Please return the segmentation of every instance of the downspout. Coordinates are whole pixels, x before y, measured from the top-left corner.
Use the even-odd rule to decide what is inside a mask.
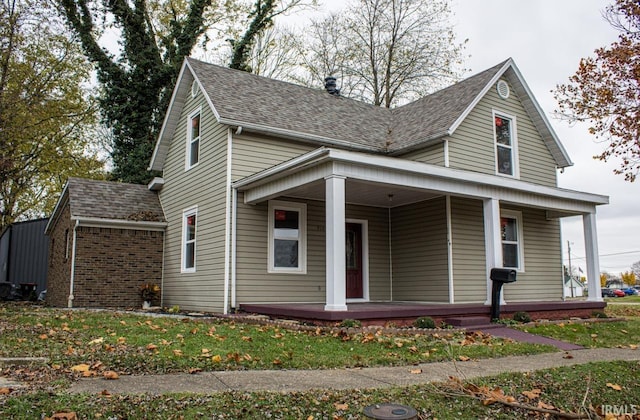
[[[231,232],[232,236],[231,251],[231,308],[237,308],[236,297],[236,267],[237,245],[237,212],[238,192],[236,188],[233,188],[232,193],[232,209]]]
[[[450,166],[449,153],[449,140],[447,139],[445,139],[443,145],[444,152],[443,150],[444,158],[444,166],[448,168]]]
[[[76,220],[73,230],[72,245],[71,269],[70,276],[70,291],[68,299],[68,308],[73,308],[74,292],[74,285],[76,254],[76,249],[77,229],[79,225],[79,220]]]
[[[224,279],[223,302],[223,314],[228,314],[229,310],[229,296],[230,274],[230,256],[231,252],[230,248],[231,244],[231,202],[232,188],[231,184],[232,166],[232,140],[233,134],[230,127],[227,135],[226,180],[225,209],[225,229],[224,252]]]

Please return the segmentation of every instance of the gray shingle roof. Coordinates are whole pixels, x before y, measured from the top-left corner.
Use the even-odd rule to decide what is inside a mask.
[[[75,178],[69,178],[67,189],[72,217],[126,220],[165,221],[162,209],[157,194],[149,190],[146,185],[140,185]]]

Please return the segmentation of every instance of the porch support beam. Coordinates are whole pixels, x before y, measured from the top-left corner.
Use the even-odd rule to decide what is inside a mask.
[[[486,266],[486,298],[485,305],[491,305],[492,280],[490,278],[490,272],[492,268],[502,267],[502,251],[500,223],[500,207],[499,200],[495,198],[485,198],[483,202],[485,244]],[[502,300],[502,294],[500,299]]]
[[[345,177],[332,175],[325,178],[326,231],[326,301],[324,309],[328,311],[347,311],[346,298],[345,224]]]
[[[596,218],[595,208],[593,212],[583,215],[583,220],[584,238],[586,254],[587,279],[588,285],[588,301],[602,301],[600,279],[599,256],[597,237]]]

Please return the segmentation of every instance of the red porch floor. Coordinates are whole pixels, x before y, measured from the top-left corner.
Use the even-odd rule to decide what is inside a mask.
[[[429,316],[439,322],[448,318],[461,317],[490,317],[490,306],[482,304],[429,304],[405,302],[369,302],[367,303],[349,303],[347,311],[325,311],[323,303],[241,304],[239,308],[240,312],[267,315],[274,318],[284,318],[323,323],[338,322],[347,319],[355,319],[367,324],[386,322],[406,323],[423,316]],[[534,319],[560,319],[572,317],[590,317],[594,311],[602,311],[606,305],[604,302],[573,301],[539,302],[529,302],[511,303],[501,306],[501,317],[509,317],[514,313],[520,311],[526,312]]]

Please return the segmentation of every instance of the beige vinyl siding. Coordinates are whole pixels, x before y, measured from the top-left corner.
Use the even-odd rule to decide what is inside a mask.
[[[484,240],[484,226],[483,205],[481,200],[477,200],[455,197],[451,197],[453,271],[454,281],[454,303],[485,302],[487,297],[486,262]]]
[[[449,298],[448,285],[447,227],[445,197],[392,209],[393,301],[415,301],[448,302]]]
[[[503,209],[511,209],[522,212],[524,263],[525,272],[518,272],[516,283],[504,285],[504,296],[506,301],[539,301],[560,300],[562,296],[562,257],[560,227],[559,219],[547,220],[545,210],[510,207],[502,206]]]
[[[493,85],[486,94],[452,135],[449,142],[449,157],[450,167],[490,174],[495,174],[495,144],[493,126],[493,111],[501,112],[516,117],[516,126],[520,176],[521,180],[538,184],[555,187],[557,182],[556,166],[551,154],[533,124],[513,89],[507,101],[499,97]]]
[[[243,195],[239,193],[237,216],[237,299],[237,304],[250,303],[307,302],[325,302],[326,294],[325,263],[325,203],[321,201],[304,201],[280,196],[277,201],[304,202],[307,206],[307,274],[267,273],[268,243],[268,203],[261,203],[257,205],[247,205],[243,203]],[[369,232],[370,296],[374,300],[384,300],[389,298],[388,229],[386,209],[347,205],[346,217],[350,219],[368,220]]]
[[[188,95],[174,136],[170,145],[163,173],[165,184],[160,197],[168,224],[166,232],[163,283],[163,305],[168,306],[178,305],[183,309],[221,312],[223,308],[225,219],[226,179],[227,127],[217,123],[201,92],[194,98]],[[183,211],[194,206],[198,207],[196,241],[196,273],[181,273],[182,231],[182,221]],[[199,163],[187,171],[185,169],[187,117],[201,106],[201,130]]]
[[[441,166],[445,166],[444,151],[444,142],[439,142],[439,143],[417,150],[398,156],[400,158],[425,163]]]
[[[315,149],[316,147],[306,144],[254,135],[234,135],[233,140],[233,155],[232,178],[234,181],[250,175],[301,155]]]

